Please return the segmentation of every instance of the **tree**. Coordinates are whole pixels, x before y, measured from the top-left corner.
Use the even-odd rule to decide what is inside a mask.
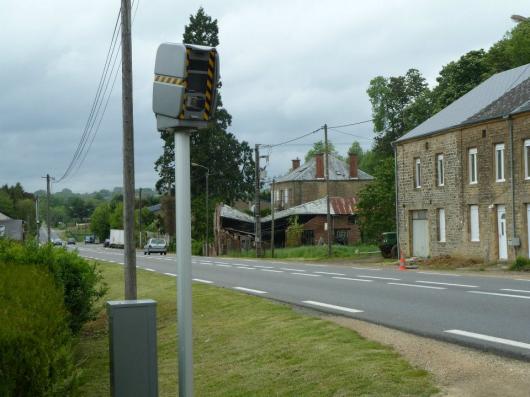
[[[376,241],[382,232],[386,232],[395,231],[395,184],[394,161],[393,157],[389,157],[379,163],[374,173],[375,180],[360,191],[359,195],[358,212],[362,234],[365,241]]]
[[[123,202],[119,202],[112,211],[110,215],[109,221],[111,230],[112,229],[123,229]]]
[[[306,153],[305,158],[305,162],[307,162],[312,159],[315,155],[321,153],[325,153],[325,144],[323,140],[321,140],[314,143],[312,148]],[[332,142],[328,140],[328,153],[333,155],[338,156],[338,153],[334,146]]]
[[[206,128],[200,130],[191,135],[191,161],[209,167],[211,174],[209,181],[210,195],[218,200],[230,203],[238,199],[246,198],[253,193],[254,169],[253,152],[247,142],[239,142],[233,134],[226,131],[231,125],[231,116],[222,106],[221,96],[219,95],[216,109],[213,119]],[[219,45],[217,20],[207,15],[201,6],[196,14],[190,16],[190,22],[185,28],[183,39],[186,43],[214,46]],[[155,169],[159,174],[160,178],[156,184],[157,191],[166,194],[174,194],[174,137],[172,133],[161,133],[164,144],[163,153],[155,163]],[[192,167],[191,173],[192,205],[192,217],[195,222],[204,223],[204,216],[200,216],[196,203],[201,201],[194,198],[205,194],[204,169]],[[216,203],[212,201],[210,205],[213,209]]]
[[[426,112],[425,106],[417,107],[413,106],[416,100],[421,97],[424,102],[428,100],[429,89],[424,78],[418,70],[410,68],[404,76],[392,77],[387,78],[378,76],[371,80],[367,91],[372,105],[372,113],[374,128],[376,134],[374,150],[383,156],[392,154],[391,143],[430,116],[430,112]]]
[[[486,56],[487,63],[492,73],[496,73],[530,63],[530,20],[520,22],[500,40],[493,45],[489,50]]]
[[[92,214],[91,218],[90,227],[92,232],[97,236],[100,241],[103,241],[110,236],[110,225],[111,209],[108,203],[104,203],[95,208]]]

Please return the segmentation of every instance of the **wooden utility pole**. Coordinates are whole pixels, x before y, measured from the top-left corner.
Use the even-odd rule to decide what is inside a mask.
[[[275,181],[274,177],[272,181],[271,194],[271,257],[274,258],[274,248],[275,226]]]
[[[45,175],[47,176],[43,177],[41,177],[46,179],[47,192],[46,207],[46,212],[47,234],[47,242],[50,243],[51,241],[51,236],[50,215],[50,207],[51,185],[51,181],[53,178],[48,174]]]
[[[260,163],[259,144],[255,144],[255,203],[254,207],[255,223],[255,234],[256,256],[258,258],[262,256],[261,228],[260,213]]]
[[[326,216],[327,228],[328,252],[328,257],[331,257],[332,253],[332,236],[331,223],[330,204],[329,181],[329,156],[328,137],[327,124],[324,124],[325,144],[325,168],[326,190],[326,198],[327,212]]]
[[[132,55],[131,32],[131,5],[130,0],[121,0],[121,37],[122,59],[122,107],[123,129],[123,187],[124,249],[124,262],[125,300],[137,300],[136,266],[136,248],[134,238],[134,214],[135,202],[134,163],[134,139],[133,116],[132,77]]]

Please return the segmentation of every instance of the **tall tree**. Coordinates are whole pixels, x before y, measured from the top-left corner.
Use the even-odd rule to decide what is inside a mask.
[[[392,154],[391,143],[405,133],[430,116],[429,108],[425,106],[414,106],[416,100],[421,97],[423,101],[428,101],[429,90],[425,79],[417,69],[409,69],[404,76],[388,77],[378,76],[371,80],[367,91],[372,105],[372,111],[374,130],[376,134],[374,150],[383,156]]]
[[[486,57],[488,65],[491,69],[491,73],[496,73],[516,67],[530,63],[530,20],[520,22],[500,40],[493,45],[489,50]]]
[[[312,147],[308,151],[305,156],[305,162],[307,162],[312,159],[315,155],[321,153],[325,153],[325,144],[323,140],[322,140],[315,142]],[[338,155],[338,153],[332,142],[328,140],[328,150],[329,154],[332,154],[336,156]]]

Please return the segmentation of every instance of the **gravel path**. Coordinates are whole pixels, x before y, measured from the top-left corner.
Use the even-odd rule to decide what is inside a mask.
[[[454,397],[470,396],[475,397],[530,397],[530,363],[511,359],[427,338],[422,337],[360,321],[336,316],[324,316],[324,318],[356,331],[365,338],[391,346],[411,363],[432,373],[438,386],[442,391],[441,396]]]

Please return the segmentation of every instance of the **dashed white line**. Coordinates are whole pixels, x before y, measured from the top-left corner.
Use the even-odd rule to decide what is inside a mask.
[[[478,286],[472,285],[459,284],[451,283],[438,282],[426,281],[418,280],[415,282],[420,283],[430,284],[439,285],[443,285],[461,287],[474,288],[478,288]]]
[[[264,291],[253,289],[242,287],[234,287],[234,289],[245,292],[253,293],[258,294],[265,294],[268,292]]]
[[[526,349],[530,349],[530,344],[522,342],[492,336],[461,330],[453,329],[455,330],[445,330],[444,332],[477,339],[488,341]]]
[[[274,269],[274,267],[273,266],[269,266],[255,265],[254,267],[258,268],[269,269]]]
[[[524,299],[530,299],[530,296],[515,295],[511,294],[498,293],[479,291],[466,291],[466,292],[478,294],[489,295],[505,297],[517,298]]]
[[[316,301],[306,300],[301,302],[309,305],[327,308],[345,312],[354,313],[360,313],[364,311],[352,308],[334,305]]]
[[[512,289],[499,289],[502,291],[518,292],[525,293],[530,293],[530,290],[526,290]]]
[[[430,275],[450,276],[453,277],[460,277],[460,275],[456,274],[445,273],[431,272],[421,271],[419,271],[415,273]]]
[[[343,276],[346,274],[340,273],[329,272],[319,271],[318,271],[313,272],[317,274],[330,275]]]
[[[268,269],[260,269],[261,271],[268,272],[282,273],[285,271],[280,270]]]
[[[390,282],[386,284],[393,285],[403,286],[421,288],[433,289],[444,290],[448,288],[442,287],[428,286],[411,284],[401,283],[396,283]]]
[[[227,265],[227,263],[223,262],[213,262],[214,264],[219,265]]]
[[[340,277],[336,276],[331,278],[336,279],[343,280],[354,281],[367,282],[371,282],[374,280],[361,279],[346,277]]]
[[[399,281],[402,279],[389,277],[371,276],[361,275],[357,275],[357,277],[366,278],[374,279],[389,280]]]
[[[374,271],[378,271],[382,270],[378,268],[356,267],[352,266],[351,268],[358,270],[363,270]]]
[[[171,276],[176,277],[177,275],[173,273],[169,273],[165,272],[166,273],[162,273],[168,276]]]
[[[294,275],[305,276],[314,277],[321,277],[320,275],[316,274],[301,273],[297,273],[293,272],[289,274]]]
[[[518,281],[523,281],[530,282],[530,279],[518,278],[514,279]]]
[[[155,272],[155,270],[151,268],[144,268],[144,270],[152,272]]]
[[[291,268],[279,268],[286,271],[302,272],[306,272],[306,270],[295,269]]]
[[[221,264],[216,264],[216,266],[220,267],[224,267],[231,268],[232,266],[233,265]]]
[[[244,266],[238,265],[240,266],[235,266],[240,269],[253,270],[257,270],[252,267]]]
[[[211,281],[197,278],[193,278],[192,280],[198,282],[208,284],[213,284],[213,282]]]

